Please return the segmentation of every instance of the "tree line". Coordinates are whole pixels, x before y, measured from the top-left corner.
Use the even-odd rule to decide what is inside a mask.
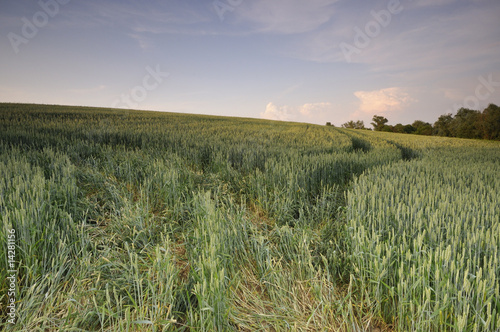
[[[456,116],[450,114],[441,115],[435,123],[433,124],[419,120],[414,121],[413,123],[404,125],[400,123],[393,125],[387,125],[388,119],[382,116],[375,115],[372,120],[371,124],[374,131],[380,131],[424,135],[428,135],[477,139],[500,140],[500,107],[494,104],[491,104],[481,112],[465,108],[458,109]],[[342,128],[363,129],[372,130],[369,128],[365,128],[363,121],[352,121],[342,124]]]

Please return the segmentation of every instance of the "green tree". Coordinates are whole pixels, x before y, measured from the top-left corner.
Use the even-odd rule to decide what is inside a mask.
[[[456,115],[451,123],[451,129],[453,137],[468,138],[481,138],[481,112],[464,108],[461,108]]]
[[[382,116],[374,115],[372,121],[374,122],[370,123],[373,125],[375,131],[381,131],[383,130],[385,125],[388,121],[388,119]]]
[[[453,118],[452,114],[444,114],[446,115],[441,115],[438,119],[434,124],[434,129],[433,133],[436,135],[440,136],[444,136],[448,137],[452,136],[452,132],[451,127],[453,119]]]
[[[432,135],[433,129],[431,124],[420,120],[416,120],[412,125],[415,129],[415,134],[422,135]]]
[[[381,131],[388,132],[394,132],[394,127],[390,125],[383,125],[383,128],[382,126]]]
[[[400,123],[396,124],[393,128],[393,132],[398,133],[404,133],[404,125],[403,125]]]
[[[485,139],[500,140],[500,107],[494,104],[490,104],[486,109],[484,109],[481,115],[482,121],[481,125],[482,133],[482,137]]]
[[[364,125],[364,122],[360,120],[356,121],[351,120],[343,124],[342,125],[343,128],[360,129],[366,129]]]
[[[409,125],[405,125],[404,128],[404,132],[410,134],[415,132],[416,130],[412,125],[408,124]]]

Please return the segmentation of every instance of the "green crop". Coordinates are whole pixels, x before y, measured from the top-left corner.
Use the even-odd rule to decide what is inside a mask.
[[[375,330],[422,331],[494,331],[500,329],[499,279],[500,275],[500,143],[341,129],[332,127],[251,119],[47,105],[0,104],[0,312],[2,329],[9,331],[285,331],[370,331]],[[8,322],[10,275],[8,245],[12,228],[15,232],[16,324]]]

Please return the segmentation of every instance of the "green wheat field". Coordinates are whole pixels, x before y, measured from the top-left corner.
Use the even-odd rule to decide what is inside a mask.
[[[500,142],[375,132],[287,122],[168,113],[61,106],[17,104],[0,104],[0,329],[10,331],[500,331]],[[14,265],[8,253],[13,237],[15,245]],[[15,313],[7,307],[14,298]]]

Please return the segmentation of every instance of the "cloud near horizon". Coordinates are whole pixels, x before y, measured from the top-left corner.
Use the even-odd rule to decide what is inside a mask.
[[[299,111],[302,115],[310,117],[319,115],[329,111],[332,107],[332,104],[328,102],[320,102],[318,103],[307,103],[299,107]]]
[[[260,117],[264,119],[272,120],[287,121],[292,121],[295,117],[294,115],[290,113],[290,108],[287,106],[278,106],[271,102],[269,102],[266,107],[265,111],[260,113]]]
[[[328,115],[332,111],[333,105],[329,102],[307,103],[297,107],[293,107],[285,105],[277,106],[273,102],[269,102],[266,107],[265,111],[260,113],[260,117],[266,119],[270,120],[291,121],[301,121],[305,119],[318,118],[322,118]]]
[[[397,111],[401,111],[415,101],[403,88],[396,87],[395,87],[372,91],[357,91],[353,93],[360,101],[359,111],[367,114],[384,113]]]

